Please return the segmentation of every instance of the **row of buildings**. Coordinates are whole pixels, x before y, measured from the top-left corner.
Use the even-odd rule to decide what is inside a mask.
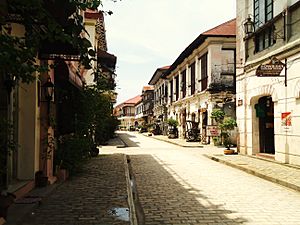
[[[0,190],[5,190],[14,194],[18,197],[23,195],[34,187],[38,172],[47,178],[49,183],[53,183],[56,179],[53,158],[55,143],[60,135],[65,135],[74,132],[74,123],[76,116],[73,110],[76,105],[76,99],[85,85],[93,84],[94,80],[93,74],[88,70],[83,68],[79,63],[79,56],[78,52],[66,45],[57,43],[46,42],[40,49],[37,57],[37,63],[45,65],[56,65],[47,72],[39,74],[33,74],[37,79],[30,83],[16,83],[12,86],[8,87],[8,82],[4,76],[0,76],[0,116],[11,124],[12,128],[9,132],[8,140],[15,143],[17,150],[13,151],[1,158],[1,169]],[[92,44],[91,48],[96,52],[95,56],[94,67],[99,69],[109,82],[114,83],[115,72],[115,68],[117,57],[107,52],[107,44],[105,34],[104,14],[100,11],[88,9],[80,12],[84,23],[84,28],[88,33],[80,33]],[[67,1],[57,1],[47,8],[57,20],[70,17],[67,15],[74,7]],[[10,29],[2,29],[0,34],[15,37],[23,37],[25,33],[24,27],[20,21],[13,18],[7,17],[6,24]],[[110,94],[114,95],[114,88],[112,88]],[[2,144],[1,146],[2,156],[4,151]],[[116,100],[113,96],[112,103]],[[62,9],[60,4],[64,4]]]
[[[174,62],[169,66],[157,68],[149,82],[153,107],[150,113],[146,111],[145,95],[146,91],[143,87],[143,93],[131,100],[131,104],[119,105],[115,108],[115,112],[124,127],[136,126],[140,124],[139,118],[148,118],[142,122],[165,121],[169,118],[175,118],[179,123],[179,136],[184,139],[187,120],[198,122],[201,135],[212,135],[214,122],[211,116],[212,110],[218,108],[224,111],[226,115],[236,119],[238,126],[237,144],[238,150],[241,154],[265,156],[286,163],[300,165],[300,151],[297,147],[300,143],[300,25],[300,0],[249,0],[247,1],[237,1],[236,18],[202,33],[180,53]],[[132,107],[129,115],[124,111],[124,107]]]

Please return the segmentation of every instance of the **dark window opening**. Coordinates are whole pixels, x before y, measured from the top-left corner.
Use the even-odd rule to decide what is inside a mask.
[[[276,42],[275,38],[274,37],[274,26],[272,26],[267,28],[266,28],[262,31],[257,34],[256,33],[255,40],[255,52],[259,52],[275,44]]]
[[[176,102],[179,98],[179,77],[178,75],[175,79],[175,86],[176,84],[175,88],[175,92]]]
[[[204,55],[200,58],[201,62],[201,81],[200,79],[201,85],[201,91],[203,91],[207,89],[208,83],[207,65],[207,54]]]
[[[185,69],[182,73],[182,97],[184,98],[186,95],[186,71]]]
[[[192,96],[195,92],[195,63],[194,63],[190,66],[191,76],[191,94]]]
[[[170,83],[170,90],[171,88],[170,93],[170,101],[173,102],[173,80],[171,80]]]

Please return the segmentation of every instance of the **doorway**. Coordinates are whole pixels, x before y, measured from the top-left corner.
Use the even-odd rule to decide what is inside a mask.
[[[256,111],[256,115],[259,119],[259,151],[260,153],[271,154],[275,154],[274,132],[274,104],[271,96],[264,96],[259,99],[257,104],[255,106]]]

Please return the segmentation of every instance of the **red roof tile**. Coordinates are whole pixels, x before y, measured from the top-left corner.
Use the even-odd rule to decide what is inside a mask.
[[[128,100],[123,103],[124,104],[135,104],[139,102],[142,98],[139,94],[138,96],[135,96],[135,97]]]
[[[161,70],[165,70],[170,68],[170,66],[165,66],[157,69]]]
[[[206,35],[220,35],[224,36],[231,35],[236,35],[236,19],[231,19],[233,20],[228,21],[213,28],[201,34]]]
[[[144,86],[142,91],[154,90],[154,87],[152,86]]]
[[[103,13],[101,11],[95,10],[87,9],[84,13],[85,18],[89,19],[93,19],[97,20],[98,19],[102,19],[103,17]]]

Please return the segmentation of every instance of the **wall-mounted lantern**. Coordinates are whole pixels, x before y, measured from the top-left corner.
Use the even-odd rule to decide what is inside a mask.
[[[44,94],[46,102],[47,101],[51,101],[53,99],[54,91],[54,84],[52,82],[50,77],[48,77],[47,82],[42,86],[43,90],[43,94]]]
[[[48,121],[48,125],[50,125],[50,102],[52,101],[54,93],[54,84],[52,82],[50,77],[48,77],[47,80],[47,82],[42,85],[42,92],[47,103],[47,113]]]
[[[244,25],[243,23],[245,33],[247,36],[252,34],[254,31],[254,22],[252,21],[250,16],[249,16],[244,23]]]

